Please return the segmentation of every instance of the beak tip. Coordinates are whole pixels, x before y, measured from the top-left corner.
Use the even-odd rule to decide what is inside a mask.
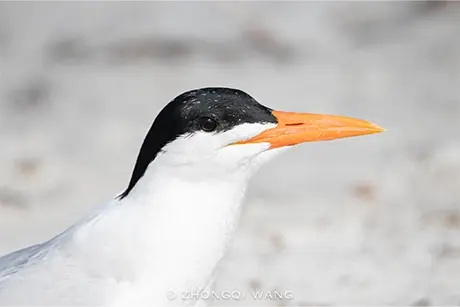
[[[373,124],[374,128],[376,133],[380,133],[388,131],[386,130],[388,129],[379,126],[375,124]]]

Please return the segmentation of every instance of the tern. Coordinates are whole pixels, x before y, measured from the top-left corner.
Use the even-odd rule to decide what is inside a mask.
[[[90,216],[80,221],[48,241],[13,252],[0,258],[0,305],[83,305],[122,306],[149,305],[154,307],[192,304],[169,297],[171,289],[177,294],[208,289],[213,282],[217,269],[230,245],[243,209],[243,199],[249,179],[260,166],[284,150],[299,143],[328,140],[377,133],[385,129],[366,121],[342,116],[276,111],[260,104],[250,95],[238,89],[212,87],[192,90],[179,95],[161,110],[147,134],[139,152],[131,178],[125,190]]]

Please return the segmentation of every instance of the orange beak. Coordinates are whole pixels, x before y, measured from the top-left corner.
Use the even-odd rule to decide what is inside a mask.
[[[374,124],[363,120],[339,116],[307,113],[299,113],[276,111],[271,112],[277,119],[278,123],[276,127],[265,131],[247,140],[238,142],[234,144],[246,144],[267,142],[271,144],[270,149],[281,148],[279,147],[290,146],[305,142],[323,141],[356,136],[379,133],[386,130]]]

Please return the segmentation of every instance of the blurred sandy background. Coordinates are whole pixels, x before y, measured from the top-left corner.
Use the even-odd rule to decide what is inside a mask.
[[[247,201],[248,207],[237,239],[218,280],[217,289],[247,291],[251,289],[293,291],[294,301],[220,302],[226,304],[257,305],[332,305],[342,304],[403,305],[460,305],[460,4],[446,2],[336,3],[210,3],[2,3],[0,10],[0,254],[49,238],[123,190],[127,184],[139,147],[157,112],[176,95],[189,89],[207,86],[228,86],[246,90],[262,103],[276,109],[339,114],[370,120],[388,128],[384,134],[296,147],[263,169],[252,181]]]

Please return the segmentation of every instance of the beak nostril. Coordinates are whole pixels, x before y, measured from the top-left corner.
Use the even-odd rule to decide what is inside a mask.
[[[298,126],[304,124],[302,123],[286,123],[285,126]]]

